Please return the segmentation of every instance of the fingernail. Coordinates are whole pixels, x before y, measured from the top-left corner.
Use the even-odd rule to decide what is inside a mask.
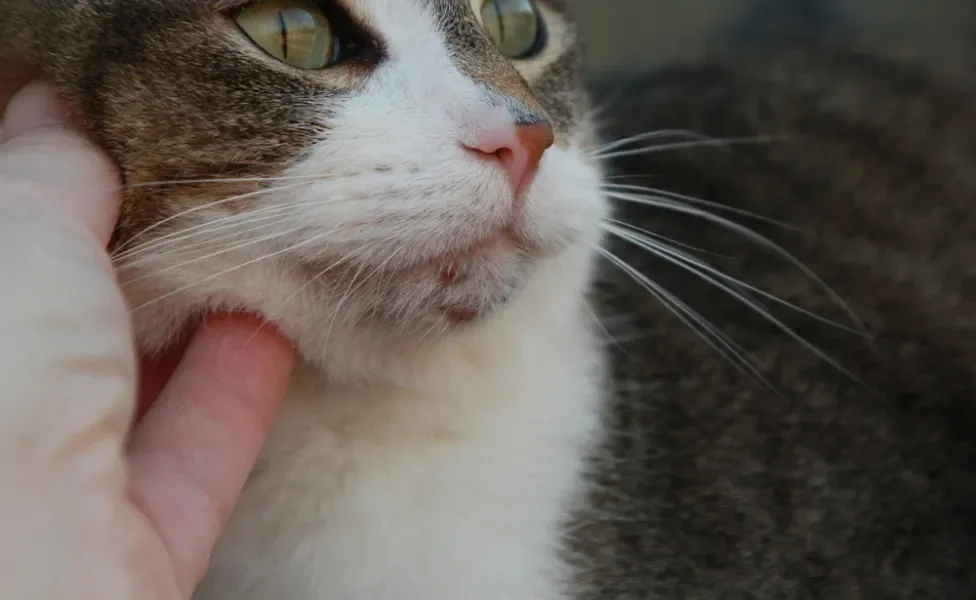
[[[66,118],[63,106],[54,87],[49,84],[40,82],[33,82],[24,87],[10,100],[3,115],[2,130],[2,139],[9,139],[17,136],[29,130],[40,126],[64,123]]]

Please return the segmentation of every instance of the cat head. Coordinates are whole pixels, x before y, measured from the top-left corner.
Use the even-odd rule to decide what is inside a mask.
[[[120,280],[133,307],[137,333],[147,349],[163,344],[190,317],[217,308],[244,308],[265,315],[292,336],[306,355],[320,358],[328,345],[347,353],[352,345],[433,343],[488,326],[518,305],[580,292],[604,211],[597,165],[588,157],[595,141],[580,77],[578,42],[563,0],[87,0],[0,0],[0,7],[22,24],[19,51],[52,76],[94,134],[118,158],[126,186],[124,208],[111,246]]]

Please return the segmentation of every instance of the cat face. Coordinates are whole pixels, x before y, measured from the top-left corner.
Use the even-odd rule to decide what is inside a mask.
[[[368,331],[399,339],[431,339],[487,324],[518,302],[537,280],[557,281],[554,271],[585,270],[604,210],[597,167],[586,157],[593,140],[578,70],[578,48],[563,0],[312,0],[206,1],[93,0],[74,10],[71,35],[91,42],[53,62],[56,75],[101,139],[120,160],[127,188],[123,215],[113,243],[114,258],[144,341],[151,346],[189,315],[217,307],[242,307],[290,324],[304,351],[314,354],[327,337]]]

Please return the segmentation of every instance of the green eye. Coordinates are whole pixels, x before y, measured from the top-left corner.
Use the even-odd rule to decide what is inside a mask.
[[[509,58],[518,59],[529,58],[541,51],[543,34],[542,20],[533,0],[484,0],[480,11],[483,25],[488,36],[503,55]]]
[[[235,15],[236,23],[252,41],[270,55],[293,67],[310,70],[327,68],[334,62],[336,43],[331,24],[321,8],[309,0],[263,0],[244,8]]]

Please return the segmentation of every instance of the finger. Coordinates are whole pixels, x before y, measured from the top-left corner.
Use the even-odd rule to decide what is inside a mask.
[[[231,315],[204,324],[190,343],[183,360],[159,398],[134,432],[130,442],[130,497],[156,527],[170,553],[181,589],[188,595],[203,577],[211,551],[229,516],[269,430],[292,370],[293,348],[269,326],[256,323],[254,319]]]
[[[52,449],[67,443],[70,435],[90,436],[87,432],[55,432],[55,422],[65,414],[65,405],[79,409],[74,421],[61,419],[73,426],[90,421],[109,424],[101,430],[120,444],[127,430],[126,416],[131,409],[134,368],[131,333],[127,310],[102,242],[92,243],[107,230],[104,224],[113,222],[118,188],[111,162],[79,135],[63,127],[57,96],[48,85],[31,84],[19,91],[6,107],[0,151],[0,282],[0,333],[10,347],[0,355],[0,379],[4,385],[5,398],[31,398],[30,407],[11,402],[4,403],[4,426],[26,431],[24,423],[45,427],[42,434]],[[98,399],[88,403],[68,402],[78,397]],[[112,195],[98,191],[115,184]]]
[[[0,135],[0,215],[6,220],[42,217],[55,219],[61,224],[95,237],[103,248],[106,244],[116,222],[121,199],[119,174],[111,160],[84,137],[66,124],[64,112],[53,88],[47,84],[32,83],[17,93],[7,106]]]
[[[11,100],[4,113],[3,128],[0,132],[0,144],[20,135],[31,129],[47,125],[62,125],[65,120],[65,110],[53,89],[49,85],[41,83],[31,83],[18,92]]]
[[[189,337],[184,337],[170,347],[158,353],[140,358],[137,402],[134,418],[134,423],[139,423],[151,407],[159,397],[182,360],[189,343]]]

